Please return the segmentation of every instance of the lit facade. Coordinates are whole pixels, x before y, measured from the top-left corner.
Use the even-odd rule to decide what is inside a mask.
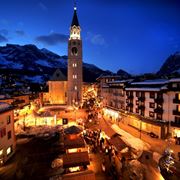
[[[52,104],[67,104],[67,83],[66,78],[63,74],[58,68],[53,75],[50,81],[48,81],[48,85],[49,89],[48,95],[49,103]]]
[[[119,81],[115,81],[104,83],[101,87],[101,96],[105,107],[113,109],[122,113],[119,113],[124,115],[123,121],[128,124],[143,131],[148,132],[152,132],[159,136],[157,137],[163,138],[167,137],[168,132],[170,132],[175,136],[180,136],[179,130],[180,124],[180,79],[176,78],[177,79],[163,80],[157,80],[138,82],[130,82],[133,80]],[[113,119],[112,114],[114,113],[109,113],[109,117]],[[119,118],[118,115],[114,120]],[[103,82],[106,77],[103,78]],[[108,111],[105,111],[107,115]]]
[[[0,103],[0,165],[2,165],[15,153],[16,143],[14,131],[14,115],[12,106],[6,103]]]

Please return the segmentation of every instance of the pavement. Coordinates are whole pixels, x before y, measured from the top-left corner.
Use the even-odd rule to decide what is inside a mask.
[[[180,177],[180,164],[177,153],[180,152],[180,145],[176,145],[176,144],[171,142],[169,145],[169,142],[166,140],[164,140],[150,137],[150,136],[142,132],[141,133],[141,140],[149,144],[150,144],[151,148],[150,150],[153,152],[156,152],[160,154],[161,155],[163,154],[165,149],[168,147],[169,147],[174,151],[175,159],[175,166],[177,171],[176,172],[177,177]],[[110,137],[114,134],[113,130],[110,128],[113,123],[108,119],[101,118],[99,122],[100,122],[99,127]],[[140,138],[140,131],[137,129],[133,128],[133,127],[128,125],[124,122],[119,122],[117,125],[122,129],[135,137]],[[156,179],[163,179],[159,172],[155,166],[157,166],[157,163],[154,167],[150,165],[150,166],[148,165],[149,172],[147,171],[146,179],[147,179],[151,180],[152,179],[148,177],[153,177],[153,180]]]

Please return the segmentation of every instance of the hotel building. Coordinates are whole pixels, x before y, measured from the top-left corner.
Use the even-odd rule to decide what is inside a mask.
[[[14,120],[13,107],[10,105],[6,103],[2,103],[1,101],[0,106],[0,165],[2,165],[14,154],[16,146],[16,142],[14,132]]]
[[[104,79],[102,76],[101,78],[99,88],[101,89],[99,94],[102,98],[104,109],[104,113],[112,120],[116,122],[122,120],[127,124],[148,133],[152,132],[160,138],[166,138],[169,132],[174,136],[180,137],[180,79],[178,78],[171,79],[149,80],[138,82],[131,80],[121,80],[107,81],[105,75]]]

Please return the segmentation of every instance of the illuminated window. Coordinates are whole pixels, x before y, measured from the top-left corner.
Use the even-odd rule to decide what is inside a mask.
[[[0,150],[0,157],[3,153],[3,150],[4,149]]]
[[[178,112],[180,112],[180,105],[178,105]]]
[[[8,156],[12,151],[12,146],[10,146],[7,150],[6,152]]]
[[[73,67],[77,67],[77,64],[75,63],[73,63]]]
[[[180,92],[178,95],[178,100],[180,100]]]
[[[154,112],[149,112],[149,116],[152,117],[154,117]]]
[[[173,83],[172,86],[173,88],[177,88],[177,84],[175,83]]]
[[[11,116],[9,114],[7,117],[7,124],[10,124],[11,120]]]
[[[77,75],[73,75],[73,79],[77,79]]]
[[[77,86],[74,86],[74,89],[77,90]]]

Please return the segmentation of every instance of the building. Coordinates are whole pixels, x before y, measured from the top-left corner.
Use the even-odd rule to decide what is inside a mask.
[[[68,43],[68,93],[67,91],[68,99],[68,105],[81,104],[82,100],[82,84],[83,80],[82,73],[82,45],[81,34],[81,30],[78,19],[76,7],[74,7],[74,13],[72,23],[70,29],[70,37]]]
[[[173,79],[162,79],[148,80],[139,82],[135,82],[131,80],[109,81],[101,86],[101,95],[104,108],[104,114],[109,117],[112,121],[116,122],[119,120],[125,121],[129,125],[148,133],[152,132],[160,138],[166,138],[170,132],[174,136],[180,137],[180,100],[180,78],[175,78]],[[101,77],[105,82],[106,77]]]
[[[49,103],[52,104],[67,104],[67,79],[65,75],[59,70],[61,69],[57,69],[54,73],[52,77],[48,82],[49,90],[48,96],[49,98]]]
[[[14,131],[14,118],[13,107],[10,105],[6,103],[1,102],[0,105],[0,165],[2,165],[14,154],[16,147],[16,143]]]

